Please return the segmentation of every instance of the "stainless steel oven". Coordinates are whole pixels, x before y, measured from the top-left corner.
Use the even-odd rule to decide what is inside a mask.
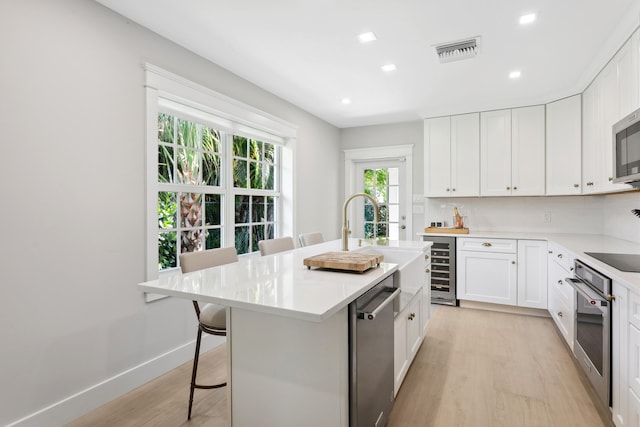
[[[565,279],[576,289],[575,331],[574,352],[579,363],[601,400],[606,406],[610,406],[611,372],[611,298],[611,279],[603,275],[580,261],[575,260],[574,277]]]

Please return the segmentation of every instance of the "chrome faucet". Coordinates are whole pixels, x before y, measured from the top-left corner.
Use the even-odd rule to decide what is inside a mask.
[[[348,251],[348,237],[350,232],[347,219],[347,211],[348,205],[350,201],[357,197],[364,197],[370,200],[374,207],[375,221],[378,222],[379,220],[379,206],[375,199],[371,195],[364,193],[355,193],[348,198],[344,203],[343,208],[343,217],[342,240],[342,251]]]

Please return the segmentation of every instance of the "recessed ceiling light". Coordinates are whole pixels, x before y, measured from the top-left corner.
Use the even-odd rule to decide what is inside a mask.
[[[360,41],[360,42],[365,43],[373,41],[377,39],[374,33],[370,32],[366,32],[359,35],[358,37]]]
[[[520,78],[521,76],[521,72],[519,71],[513,71],[509,73],[509,78],[514,79]]]
[[[341,102],[343,103],[341,104],[347,105],[351,103],[351,100],[348,98],[343,98]]]
[[[395,71],[397,68],[395,64],[388,64],[383,66],[382,65],[381,69],[386,72]]]
[[[525,25],[534,22],[536,19],[536,14],[534,13],[530,13],[532,14],[526,14],[521,16],[519,20],[519,22],[521,25]]]

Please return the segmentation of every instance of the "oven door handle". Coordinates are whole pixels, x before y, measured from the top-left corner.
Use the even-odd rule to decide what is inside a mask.
[[[574,289],[590,302],[591,305],[598,306],[608,306],[608,300],[597,293],[581,280],[577,278],[565,278],[565,282],[569,283]]]

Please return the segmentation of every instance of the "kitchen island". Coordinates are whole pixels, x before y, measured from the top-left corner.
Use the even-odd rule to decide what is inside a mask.
[[[239,262],[183,275],[179,274],[139,284],[144,291],[227,306],[229,398],[229,425],[238,426],[272,425],[283,426],[349,426],[349,370],[348,305],[373,286],[396,272],[398,264],[384,263],[361,274],[309,269],[303,265],[304,258],[330,251],[339,251],[341,241],[334,241],[264,257],[244,257]],[[408,242],[387,243],[384,250],[414,250],[421,253],[427,242]],[[350,248],[358,248],[358,239],[350,239]]]

